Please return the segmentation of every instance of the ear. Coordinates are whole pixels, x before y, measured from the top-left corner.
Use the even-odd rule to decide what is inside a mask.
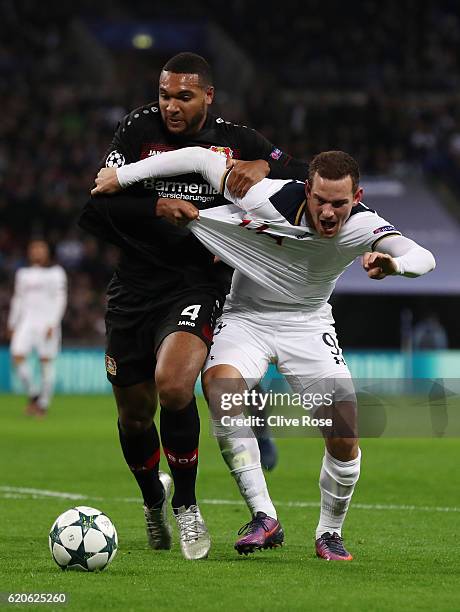
[[[215,92],[215,90],[213,86],[208,86],[206,89],[205,96],[205,100],[206,104],[210,105],[213,101]]]
[[[359,204],[359,203],[362,199],[364,191],[363,188],[360,187],[356,192],[353,198],[353,206],[355,206]]]
[[[308,198],[311,192],[311,187],[310,183],[308,179],[306,179],[305,182],[305,193]]]

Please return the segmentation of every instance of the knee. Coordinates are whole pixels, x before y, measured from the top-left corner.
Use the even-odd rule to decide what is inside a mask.
[[[175,411],[180,410],[189,404],[193,397],[194,391],[194,385],[186,381],[180,379],[180,377],[160,373],[156,378],[156,385],[161,405],[167,409]]]
[[[211,368],[202,374],[201,380],[204,394],[206,399],[209,399],[209,394],[213,387],[214,382],[217,377],[215,372],[216,368]]]
[[[206,371],[202,376],[201,380],[203,389],[203,393],[211,413],[219,413],[218,407],[222,393],[216,386],[219,387],[218,381],[220,376],[214,371],[218,368],[212,368]]]
[[[351,461],[358,456],[359,442],[357,438],[329,438],[326,442],[327,451],[337,460],[346,462]]]
[[[151,426],[155,412],[155,402],[150,398],[145,396],[141,396],[133,398],[124,397],[123,394],[118,394],[116,398],[119,425],[122,431],[129,435],[136,435],[145,431]]]
[[[126,434],[132,436],[139,435],[144,432],[148,430],[152,423],[152,419],[139,417],[138,415],[134,416],[129,415],[119,411],[119,415],[118,420],[121,431]]]
[[[202,383],[204,392],[207,397],[209,394],[220,395],[224,393],[240,393],[247,389],[247,386],[242,376],[238,370],[232,366],[228,365],[218,365],[208,369],[202,376]]]

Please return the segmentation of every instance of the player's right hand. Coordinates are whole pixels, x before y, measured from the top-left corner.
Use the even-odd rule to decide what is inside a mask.
[[[106,194],[112,194],[122,190],[118,180],[116,172],[116,168],[112,167],[100,169],[97,176],[95,180],[96,186],[91,191],[91,195]]]
[[[243,198],[251,187],[263,179],[269,174],[270,168],[268,162],[261,160],[245,161],[228,158],[226,165],[227,169],[232,168],[231,172],[228,176],[226,186],[230,194],[239,199]]]
[[[164,218],[176,226],[184,226],[191,221],[199,218],[199,210],[191,203],[185,200],[177,199],[159,198],[156,207],[156,216]]]
[[[363,268],[367,271],[369,278],[376,280],[382,280],[387,276],[397,274],[398,270],[398,266],[392,257],[388,254],[382,253],[376,251],[374,252],[366,252],[363,257]]]

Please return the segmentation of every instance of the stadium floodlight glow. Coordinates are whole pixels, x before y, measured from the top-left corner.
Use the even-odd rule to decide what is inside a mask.
[[[150,34],[142,33],[138,33],[133,36],[132,40],[132,44],[135,48],[140,49],[147,49],[152,47],[154,43],[154,38]]]

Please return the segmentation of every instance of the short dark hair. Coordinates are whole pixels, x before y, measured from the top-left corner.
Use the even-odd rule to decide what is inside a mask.
[[[358,189],[360,180],[360,172],[358,163],[352,156],[342,151],[326,151],[318,154],[313,158],[309,165],[308,174],[309,183],[312,184],[316,172],[323,178],[331,180],[339,180],[348,176],[351,176],[353,193]]]
[[[163,67],[161,71],[169,71],[175,73],[196,74],[200,77],[201,85],[206,86],[212,85],[213,81],[211,68],[207,61],[201,56],[197,54],[189,52],[182,52],[169,59]]]
[[[33,243],[40,242],[45,243],[48,247],[49,249],[49,245],[45,237],[41,234],[36,234],[34,233],[29,237],[28,244],[29,245]]]

